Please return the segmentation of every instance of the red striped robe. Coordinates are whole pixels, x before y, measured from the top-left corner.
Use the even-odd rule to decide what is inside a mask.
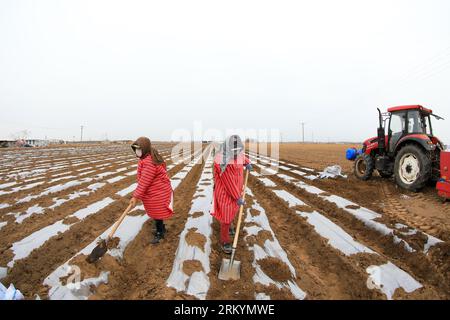
[[[140,159],[138,164],[137,175],[138,185],[133,196],[142,201],[147,214],[153,219],[158,220],[165,220],[170,218],[173,214],[173,192],[169,177],[168,177],[165,164],[158,165],[154,164],[150,155],[147,155],[144,159]]]
[[[237,200],[242,197],[244,177],[244,166],[250,163],[249,159],[242,154],[238,159],[230,161],[223,173],[221,173],[220,165],[222,158],[222,152],[216,155],[214,163],[214,181],[215,185],[214,194],[214,203],[212,215],[222,223],[227,224],[231,223],[234,219],[238,211],[239,207],[237,203]]]

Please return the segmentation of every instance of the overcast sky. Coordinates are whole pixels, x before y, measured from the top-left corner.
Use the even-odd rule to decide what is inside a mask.
[[[435,124],[435,131],[446,143],[450,143],[450,0],[320,1],[168,1],[61,1],[41,1],[0,0],[0,138],[7,138],[20,130],[29,130],[34,138],[80,139],[80,125],[85,125],[85,139],[132,139],[144,134],[155,140],[169,140],[176,129],[192,129],[195,121],[201,121],[203,127],[223,130],[233,128],[280,129],[284,140],[300,140],[300,121],[306,122],[306,139],[322,141],[357,141],[376,135],[377,117],[376,108],[407,104],[423,104],[448,119]]]

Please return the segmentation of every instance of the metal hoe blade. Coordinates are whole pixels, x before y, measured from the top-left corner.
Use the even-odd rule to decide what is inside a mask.
[[[230,265],[230,259],[223,259],[220,271],[219,272],[219,279],[224,281],[233,280],[239,280],[240,278],[240,272],[241,262],[239,261],[234,261],[232,265]]]
[[[107,242],[104,240],[100,240],[98,244],[93,250],[89,256],[87,257],[86,261],[91,264],[97,261],[105,255],[108,249],[107,246]]]
[[[234,258],[235,249],[233,249],[233,251],[231,259],[223,259],[222,262],[218,277],[219,279],[224,281],[233,280],[239,280],[240,278],[241,261],[235,261]]]

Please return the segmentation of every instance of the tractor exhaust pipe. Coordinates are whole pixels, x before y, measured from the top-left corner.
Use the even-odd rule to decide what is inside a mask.
[[[377,110],[379,114],[379,128],[382,128],[383,127],[382,114],[380,108],[377,108]]]
[[[380,155],[384,155],[386,151],[385,136],[385,130],[383,126],[383,119],[381,111],[378,107],[377,109],[379,114],[379,122],[378,135],[377,133],[378,139],[378,147]]]

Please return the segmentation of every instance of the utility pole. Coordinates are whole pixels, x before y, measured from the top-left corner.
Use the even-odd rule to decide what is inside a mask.
[[[82,124],[81,129],[81,135],[80,140],[82,143],[83,139],[83,131],[84,127]]]
[[[302,130],[302,140],[304,144],[305,141],[305,129],[304,131],[305,122],[301,122]]]

